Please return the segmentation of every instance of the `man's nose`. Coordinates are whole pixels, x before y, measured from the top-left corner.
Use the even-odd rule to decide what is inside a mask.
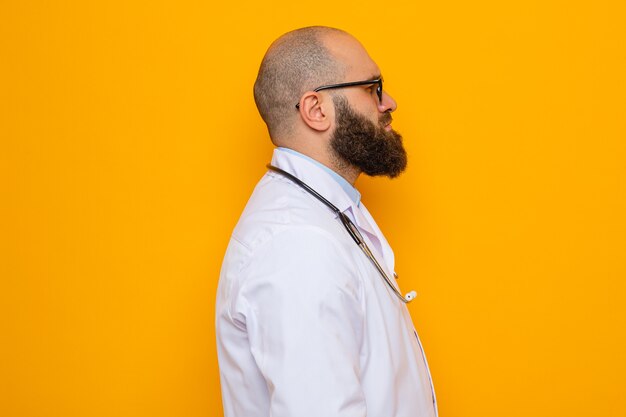
[[[381,113],[387,112],[387,111],[391,112],[395,111],[397,107],[397,103],[396,102],[390,95],[383,91],[382,101],[378,103],[378,108]]]

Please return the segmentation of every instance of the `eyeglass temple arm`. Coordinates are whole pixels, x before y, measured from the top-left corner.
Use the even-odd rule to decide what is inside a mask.
[[[347,87],[363,85],[376,84],[381,84],[382,78],[378,79],[343,83],[321,86],[312,91],[317,92],[324,90],[330,89]],[[298,102],[295,107],[298,109],[300,108],[300,104]]]
[[[354,86],[374,84],[378,84],[380,83],[382,79],[378,78],[380,79],[351,82],[335,84],[322,86],[315,89],[313,91],[317,92],[323,90],[337,88],[349,87]]]

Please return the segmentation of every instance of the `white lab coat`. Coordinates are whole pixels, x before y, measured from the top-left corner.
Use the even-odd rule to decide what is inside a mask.
[[[257,185],[232,235],[221,270],[216,307],[216,326],[223,406],[226,417],[431,417],[437,416],[437,407],[427,363],[406,306],[393,294],[370,261],[357,246],[333,212],[297,185],[279,174],[268,172]],[[271,163],[301,179],[352,218],[389,276],[393,277],[394,258],[391,248],[363,205],[356,205],[336,181],[316,164],[276,148]]]

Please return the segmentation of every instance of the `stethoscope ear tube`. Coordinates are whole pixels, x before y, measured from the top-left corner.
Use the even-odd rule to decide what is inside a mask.
[[[381,276],[396,296],[404,303],[408,303],[414,299],[416,295],[416,291],[411,291],[404,296],[400,293],[377,260],[367,245],[365,241],[355,225],[346,214],[342,212],[335,206],[311,187],[293,175],[268,163],[267,168],[286,177],[302,188],[324,204],[334,212],[336,213],[345,228],[355,242],[374,265]]]
[[[362,237],[352,222],[345,213],[341,212],[337,212],[338,215],[342,223],[357,245],[360,246],[365,243],[362,238]]]

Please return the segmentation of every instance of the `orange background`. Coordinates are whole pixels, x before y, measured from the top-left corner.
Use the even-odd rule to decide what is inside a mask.
[[[393,126],[404,134],[411,162],[407,174],[395,181],[363,178],[356,185],[395,250],[402,288],[419,292],[410,309],[430,360],[442,417],[533,416],[626,416],[626,287],[626,7],[623,1],[463,1],[387,3],[377,1],[171,2],[156,1],[44,2],[0,1],[0,237],[0,335],[0,416],[218,416],[221,410],[213,325],[214,299],[220,264],[230,233],[272,150],[252,98],[252,86],[261,57],[272,40],[289,29],[312,24],[336,25],[358,36],[383,70],[387,89],[399,103]]]

